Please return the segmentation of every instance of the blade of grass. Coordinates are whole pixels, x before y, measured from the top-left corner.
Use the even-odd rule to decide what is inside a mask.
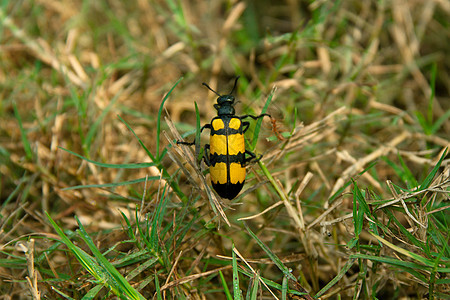
[[[402,270],[411,274],[424,283],[428,282],[428,276],[425,276],[416,270],[423,270],[423,265],[418,264],[388,257],[384,257],[368,255],[364,254],[354,254],[349,256],[351,258],[366,259],[386,264],[392,266],[394,266]]]
[[[340,280],[353,265],[356,260],[356,258],[350,258],[342,268],[337,275],[322,288],[314,297],[314,298],[318,298],[323,295],[333,286]]]
[[[415,177],[412,173],[410,169],[408,167],[400,154],[401,153],[397,153],[397,157],[402,167],[403,175],[403,177],[401,178],[403,182],[407,183],[407,187],[410,188],[414,187],[418,185],[417,181]]]
[[[161,300],[163,299],[161,293],[160,285],[158,276],[157,275],[156,273],[155,275],[155,285],[157,300]]]
[[[142,249],[132,253],[127,253],[127,255],[120,258],[115,259],[112,263],[116,268],[119,268],[132,265],[135,264],[139,264],[143,262],[146,262],[153,259],[153,256],[149,254],[147,250],[146,249]],[[132,240],[125,240],[124,243],[135,242]],[[104,256],[106,253],[105,251]]]
[[[269,247],[262,242],[251,230],[245,222],[244,221],[244,226],[247,231],[251,236],[258,244],[275,264],[283,273],[286,276],[291,280],[292,280],[297,283],[297,279],[276,255],[271,251]]]
[[[391,222],[394,222],[401,232],[403,234],[407,237],[409,242],[410,242],[417,247],[421,249],[425,249],[426,248],[426,244],[415,237],[410,231],[405,228],[401,222],[397,219],[389,207],[385,209],[383,209],[383,211],[388,217]],[[379,226],[386,232],[390,231],[389,230],[388,227],[387,227],[383,225]]]
[[[248,297],[250,300],[256,300],[258,297],[259,281],[260,281],[259,274],[257,273],[253,275],[252,280],[248,283],[250,284],[247,295],[251,295]]]
[[[155,248],[154,241],[151,241],[148,230],[150,228],[149,221],[150,223],[149,218],[146,218],[146,220],[145,225],[137,227],[140,236],[141,242],[142,240],[147,248],[145,249],[152,255],[157,258],[159,263],[164,266],[168,266],[169,265],[165,264],[160,252],[156,251],[161,248],[158,243],[155,250]],[[136,216],[137,224],[139,224],[139,213],[137,208],[136,210]],[[145,232],[142,227],[146,228]]]
[[[125,278],[129,281],[131,280],[151,267],[155,266],[155,265],[158,261],[157,257],[155,257],[147,259],[140,264],[139,263],[137,267],[129,272],[128,273]],[[146,253],[148,252],[146,251],[145,251]]]
[[[95,299],[97,295],[103,287],[102,285],[96,285],[85,294],[81,299],[82,300],[90,300]]]
[[[54,287],[52,287],[52,291],[53,290],[57,293],[63,297],[65,298],[63,299],[75,300],[75,299],[69,296],[58,289]]]
[[[224,289],[225,296],[227,300],[232,300],[233,298],[228,287],[227,282],[227,281],[224,276],[222,271],[219,271],[219,274],[223,289]]]
[[[443,153],[439,160],[433,168],[431,172],[429,173],[422,183],[419,188],[419,190],[423,190],[424,189],[429,188],[432,181],[440,167],[443,161],[447,154],[448,148],[446,148]],[[424,198],[421,203],[423,206],[424,202],[425,204],[426,198]]]
[[[120,169],[133,169],[146,168],[151,167],[156,165],[152,162],[146,163],[141,163],[121,164],[110,164],[98,162],[87,158],[83,156],[69,150],[62,147],[58,147],[61,149],[81,159],[98,166],[107,168]]]
[[[176,181],[172,180],[171,176],[169,174],[163,166],[161,161],[162,157],[162,156],[157,160],[156,158],[149,150],[144,144],[142,141],[136,134],[129,124],[119,116],[118,115],[119,118],[126,126],[132,133],[138,141],[139,143],[147,154],[155,164],[156,167],[161,171],[163,175],[162,178],[168,181],[169,182],[171,187],[177,195],[184,203],[188,203],[189,199],[187,197],[182,191]],[[164,154],[167,151],[163,151]],[[160,177],[157,178],[160,179]],[[159,141],[159,136],[158,139]]]
[[[157,117],[157,123],[156,142],[156,160],[159,161],[163,158],[161,157],[160,156],[160,141],[161,125],[161,121],[163,108],[165,103],[174,89],[183,78],[182,76],[172,87],[163,99],[159,108],[158,114]]]
[[[363,225],[364,215],[368,210],[370,214],[369,208],[359,188],[356,183],[352,179],[353,185],[353,190],[352,188],[353,198],[353,218],[355,234],[355,236],[357,239],[362,231]],[[359,206],[357,204],[358,202]]]
[[[201,132],[200,115],[198,107],[197,102],[194,102],[195,107],[196,121],[196,127],[195,146],[195,154],[197,158],[198,163],[200,163],[200,158],[199,156],[200,150]],[[206,155],[204,152],[203,155]]]
[[[284,300],[288,299],[287,298],[288,284],[289,281],[287,277],[285,276],[283,276],[282,287],[282,291],[281,289],[282,295],[281,299]]]
[[[433,104],[435,96],[436,77],[437,73],[437,65],[435,61],[431,66],[431,70],[430,87],[431,91],[427,112],[427,118],[428,124],[432,125],[433,121]],[[433,130],[432,129],[430,125],[429,130],[430,128],[430,134],[434,134]]]
[[[61,190],[70,190],[86,188],[104,188],[121,186],[139,183],[147,181],[149,181],[156,180],[154,181],[160,180],[160,176],[151,176],[149,177],[145,177],[133,180],[120,182],[116,183],[96,184],[88,185],[82,185],[65,188]]]
[[[118,296],[126,295],[129,299],[142,300],[146,300],[137,290],[133,288],[130,284],[120,273],[102,254],[95,245],[90,236],[88,235],[79,219],[75,215],[75,218],[79,226],[80,237],[82,238],[94,255],[98,262],[108,275],[111,279],[110,284],[116,287],[119,292]]]
[[[252,141],[250,150],[254,150],[258,141],[259,134],[262,124],[263,118],[261,118],[256,121],[256,123],[255,128],[253,132],[253,139]],[[269,106],[274,95],[274,90],[272,90],[269,96],[266,101],[261,113],[262,114],[266,113],[267,110]]]
[[[276,288],[274,289],[280,290],[282,289],[282,285],[264,277],[260,276],[260,280],[269,287]],[[305,299],[309,300],[313,299],[309,296],[307,292],[303,292],[299,290],[291,289],[289,291],[290,294],[304,297]],[[239,269],[239,272],[250,278],[253,277],[253,272],[245,270],[246,269]]]
[[[30,161],[33,157],[33,154],[30,143],[28,139],[27,134],[23,126],[23,123],[15,101],[12,102],[15,118],[16,118],[19,125],[19,131],[20,129],[22,143],[25,151],[26,158]]]
[[[450,118],[450,110],[448,110],[436,120],[431,128],[431,133],[434,134],[438,131],[441,126]]]
[[[153,250],[159,252],[160,250],[160,240],[164,239],[164,236],[160,236],[162,222],[162,218],[166,209],[167,205],[167,197],[165,197],[166,187],[165,185],[160,201],[158,201],[156,208],[154,211],[152,218],[152,224],[149,239]]]
[[[138,141],[146,153],[157,166],[159,165],[159,160],[156,159],[156,158],[145,145],[142,141],[137,135],[129,124],[119,115],[117,115],[118,117],[126,126],[132,133]]]
[[[105,117],[109,112],[118,99],[122,92],[118,92],[109,103],[106,108],[102,110],[102,112],[99,117],[96,118],[93,124],[90,125],[89,128],[88,132],[85,137],[84,144],[85,142],[85,147],[87,148],[92,144],[92,140],[97,133],[98,132],[98,128],[101,123]]]
[[[136,240],[136,237],[134,233],[134,229],[131,225],[131,223],[128,218],[125,214],[124,212],[120,211],[121,214],[126,223],[127,227],[126,225],[125,231],[126,231],[129,238],[133,240]],[[137,242],[136,244],[138,244]]]
[[[445,251],[445,248],[443,248],[439,253],[439,254],[434,260],[435,263],[434,264],[430,275],[429,288],[429,295],[434,295],[435,293],[435,286],[437,281],[437,277],[436,275],[438,266],[439,266],[441,262],[441,258],[443,255]],[[446,246],[448,243],[449,237],[447,236]]]
[[[234,300],[241,300],[242,298],[242,293],[239,286],[239,276],[237,263],[237,259],[235,251],[232,251],[232,259],[233,279],[233,290]],[[234,245],[233,243],[232,249],[235,249]]]
[[[93,258],[84,251],[78,247],[74,245],[57,224],[53,220],[47,212],[46,213],[47,217],[50,222],[57,233],[61,237],[61,242],[65,244],[73,255],[74,255],[83,267],[85,269],[100,283],[104,285],[114,292],[116,295],[120,296],[121,294],[114,285],[111,285],[104,270],[97,264]]]
[[[396,251],[423,264],[428,268],[432,268],[435,264],[434,261],[423,257],[413,252],[406,250],[395,245],[389,242],[383,238],[377,235],[372,232],[369,232],[370,234],[383,244]],[[424,266],[420,267],[423,268]]]

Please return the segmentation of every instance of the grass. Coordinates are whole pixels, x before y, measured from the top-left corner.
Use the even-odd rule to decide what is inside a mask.
[[[0,61],[0,298],[5,299],[296,299],[449,299],[450,284],[449,209],[450,78],[448,5],[443,1],[313,2],[257,2],[133,1],[64,1],[55,2],[43,1],[6,1],[0,5],[1,42]],[[201,148],[175,144],[179,139],[193,140],[201,126],[215,116],[215,96],[200,84],[204,81],[221,94],[230,90],[235,76],[241,76],[236,92],[238,115],[270,113],[276,121],[253,122],[246,137],[247,148],[264,157],[247,168],[246,186],[238,197],[230,201],[219,198],[211,187],[207,168],[199,162]],[[207,143],[207,134],[201,135],[201,144]]]

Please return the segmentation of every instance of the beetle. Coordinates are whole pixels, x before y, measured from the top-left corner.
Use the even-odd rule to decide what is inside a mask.
[[[245,149],[244,133],[248,130],[250,123],[242,120],[249,118],[256,120],[265,116],[272,118],[269,114],[264,113],[257,116],[249,115],[237,116],[235,113],[235,97],[232,95],[236,87],[239,77],[238,76],[230,93],[225,95],[221,95],[210,87],[205,83],[202,84],[217,95],[218,95],[217,102],[214,107],[217,111],[217,116],[212,119],[210,123],[203,126],[200,131],[201,132],[205,129],[210,129],[210,143],[205,145],[203,159],[210,170],[211,183],[214,189],[220,196],[231,200],[237,196],[244,185],[246,173],[245,167],[250,161],[261,159],[262,155],[258,158],[250,151]],[[177,141],[177,144],[194,145],[196,141],[190,142]]]

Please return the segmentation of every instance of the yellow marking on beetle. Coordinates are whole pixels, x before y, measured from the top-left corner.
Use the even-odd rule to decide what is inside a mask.
[[[227,182],[227,168],[226,163],[220,162],[216,163],[213,167],[211,164],[210,169],[210,171],[211,181],[216,184],[226,184]],[[244,177],[245,179],[245,175],[244,173]]]
[[[210,148],[211,154],[212,154],[216,153],[220,155],[221,154],[226,155],[227,153],[227,142],[226,140],[227,136],[223,135],[212,135],[210,138]]]
[[[222,119],[214,119],[212,122],[212,128],[215,130],[219,130],[224,128],[225,127],[224,123]]]
[[[244,167],[242,167],[240,163],[231,163],[230,166],[230,182],[233,184],[241,183],[244,182],[246,173],[246,171]]]
[[[228,136],[228,147],[229,155],[235,155],[239,153],[239,152],[244,153],[245,151],[245,142],[243,134],[233,134]]]
[[[238,118],[231,118],[229,122],[229,128],[238,130],[241,126],[241,122],[242,123],[240,119]]]

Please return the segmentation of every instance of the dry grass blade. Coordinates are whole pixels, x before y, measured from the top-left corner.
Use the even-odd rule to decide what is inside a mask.
[[[28,271],[29,276],[26,277],[27,282],[32,296],[34,300],[40,300],[41,298],[40,293],[38,289],[38,273],[34,266],[34,251],[35,243],[34,239],[30,239],[30,240],[27,245],[26,256],[27,257]]]
[[[363,170],[365,166],[371,162],[382,156],[385,156],[389,154],[389,152],[396,150],[396,146],[402,142],[410,137],[410,133],[404,132],[398,136],[391,141],[385,146],[381,146],[376,150],[368,155],[358,160],[353,164],[345,170],[343,172],[341,176],[336,182],[330,194],[330,197],[335,193],[349,180],[351,176],[355,176],[355,175]]]
[[[191,183],[199,189],[197,190],[204,190],[210,202],[214,212],[218,212],[227,225],[232,226],[228,219],[223,209],[221,201],[219,199],[211,189],[207,183],[206,180],[197,164],[197,160],[190,147],[185,145],[178,145],[173,142],[173,139],[171,139],[166,135],[167,140],[168,140],[172,147],[169,151],[171,157],[175,163],[177,163],[180,169],[185,172],[185,174]],[[172,134],[175,138],[178,141],[182,140],[180,135],[175,127],[169,118],[165,118],[166,121]],[[188,163],[190,167],[189,169],[185,168],[183,164],[179,159],[175,157],[175,152],[180,157],[181,157]],[[203,189],[199,187],[198,181],[200,181]]]
[[[410,218],[412,220],[417,224],[421,226],[422,228],[426,228],[426,225],[421,223],[412,215],[404,201],[403,197],[399,197],[399,196],[392,185],[392,182],[388,181],[387,184],[389,187],[394,196],[395,199],[399,202],[400,202],[404,209],[406,213]]]
[[[233,248],[233,252],[244,262],[254,275],[257,275],[258,273],[249,263],[241,254],[236,248]],[[263,284],[273,297],[274,299],[278,299],[278,298],[262,279],[258,276],[257,277],[262,284]]]
[[[172,288],[173,287],[201,278],[206,277],[212,274],[222,271],[231,269],[231,266],[227,266],[197,274],[190,275],[170,282],[161,287],[161,291]]]
[[[306,297],[301,287],[316,298],[369,299],[401,298],[406,299],[448,299],[448,243],[450,200],[450,121],[449,1],[236,1],[63,1],[3,1],[0,11],[0,255],[0,295],[11,299],[108,298],[118,287],[142,298],[237,298],[241,296],[271,298]],[[180,133],[209,122],[216,116],[216,97],[200,84],[206,82],[214,89],[228,84],[239,75],[241,79],[234,92],[236,115],[257,115],[261,110],[273,117],[258,124],[251,121],[245,136],[245,148],[263,156],[259,163],[248,165],[244,189],[234,200],[221,199],[211,187],[208,171],[199,160],[200,147],[179,146]],[[108,266],[108,272],[91,272],[90,265]],[[81,237],[95,257],[83,254]],[[253,267],[238,268],[236,263],[245,261]],[[245,258],[236,259],[235,247]],[[233,260],[219,261],[233,253]],[[242,231],[242,220],[250,231]],[[61,245],[61,236],[70,249]],[[111,273],[119,280],[108,280]]]
[[[2,20],[3,25],[9,28],[17,38],[23,41],[25,45],[29,48],[35,56],[54,68],[56,71],[61,72],[62,75],[66,77],[74,84],[80,87],[84,87],[86,84],[84,80],[80,78],[77,74],[70,70],[68,67],[61,63],[57,56],[53,52],[49,44],[43,39],[35,40],[29,37],[23,30],[19,28],[15,25],[10,17],[4,15],[3,9],[0,9],[0,20]],[[81,73],[85,75],[84,71],[79,73]]]
[[[239,218],[238,221],[242,221],[249,220],[259,217],[267,213],[273,209],[283,204],[283,201],[279,201],[275,203],[261,212],[251,216]]]
[[[282,257],[280,257],[280,260],[284,263],[289,263],[301,261],[305,259],[305,254],[301,253],[302,254],[293,254]],[[272,260],[268,258],[254,259],[256,258],[246,258],[247,263],[267,264],[274,264],[276,263]],[[233,258],[228,256],[220,255],[216,255],[218,258],[231,261]],[[242,258],[238,258],[239,261],[244,261],[240,259]]]

